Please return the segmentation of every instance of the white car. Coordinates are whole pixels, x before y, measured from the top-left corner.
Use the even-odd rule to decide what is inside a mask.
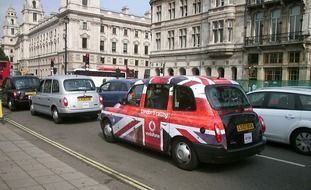
[[[32,97],[30,107],[31,114],[34,115],[37,113],[51,115],[55,123],[60,123],[64,117],[71,116],[90,116],[95,118],[100,112],[102,108],[103,100],[101,96],[97,93],[95,85],[91,78],[86,76],[72,75],[61,75],[57,76],[51,76],[46,78],[42,80],[40,84],[39,89],[36,94]]]
[[[267,128],[265,135],[267,140],[284,143],[292,145],[295,150],[303,154],[311,155],[311,88],[295,87],[271,87],[269,88],[265,88],[250,92],[247,94],[250,102],[252,105],[255,112],[263,118]]]

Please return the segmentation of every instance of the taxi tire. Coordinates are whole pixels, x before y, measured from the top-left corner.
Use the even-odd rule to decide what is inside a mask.
[[[197,155],[191,142],[186,139],[182,138],[175,139],[172,145],[172,157],[174,161],[177,166],[178,167],[185,170],[193,170],[198,166],[199,162]],[[187,159],[187,161],[182,160],[180,155],[182,154],[183,155],[186,151],[189,155],[184,159]],[[184,151],[184,152],[181,151],[185,150]]]
[[[56,124],[60,124],[62,122],[62,118],[60,116],[58,111],[56,107],[55,106],[52,110],[52,117],[54,121]]]
[[[294,148],[296,152],[306,155],[311,155],[311,148],[310,150],[311,142],[310,140],[311,136],[311,130],[309,129],[299,129],[294,132],[291,137],[291,141],[290,143],[293,148]],[[301,150],[302,147],[306,148],[307,145],[309,151],[305,151]],[[302,141],[306,141],[305,144],[306,142],[305,146],[300,144],[301,142]],[[298,145],[297,143],[298,141]]]
[[[106,141],[111,143],[116,141],[114,135],[113,136],[113,131],[112,126],[109,120],[107,120],[107,119],[100,122],[104,138]]]

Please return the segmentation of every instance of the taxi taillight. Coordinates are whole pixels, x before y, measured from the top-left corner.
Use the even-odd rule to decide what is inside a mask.
[[[259,121],[261,126],[261,132],[264,133],[265,133],[266,130],[266,126],[264,120],[261,116],[258,116]]]
[[[214,124],[215,138],[217,143],[220,143],[222,141],[221,130],[217,124],[216,123]]]
[[[64,97],[63,100],[63,104],[66,108],[68,105],[68,101],[66,97]]]
[[[17,95],[17,92],[15,91],[13,91],[13,99],[16,99]]]
[[[99,103],[102,104],[103,104],[103,100],[102,96],[99,96]]]

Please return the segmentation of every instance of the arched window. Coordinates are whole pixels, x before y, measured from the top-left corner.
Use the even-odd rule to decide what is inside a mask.
[[[174,76],[174,70],[172,68],[168,68],[168,72],[169,76]]]
[[[206,69],[206,74],[207,76],[211,76],[211,69],[212,68],[208,67]]]
[[[195,67],[195,68],[192,69],[192,74],[193,76],[197,76],[201,74],[200,73],[199,69]]]
[[[221,68],[218,68],[217,72],[218,70],[218,77],[222,77],[223,78],[225,73],[224,72],[224,68],[220,67]]]
[[[232,80],[237,80],[237,68],[236,67],[232,67],[231,69],[232,73]]]
[[[14,25],[14,19],[11,19],[11,25]]]
[[[186,75],[186,71],[185,68],[181,67],[179,70],[180,75]]]
[[[32,1],[32,7],[35,8],[36,8],[36,1]]]
[[[158,68],[155,69],[156,75],[156,76],[160,76],[160,69]]]

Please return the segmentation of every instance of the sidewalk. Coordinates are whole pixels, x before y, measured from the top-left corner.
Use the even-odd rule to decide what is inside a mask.
[[[44,151],[35,146],[17,134],[11,129],[11,125],[7,123],[4,124],[0,122],[0,190],[78,190],[108,190],[108,187],[98,183],[98,182],[78,171],[61,161]]]

